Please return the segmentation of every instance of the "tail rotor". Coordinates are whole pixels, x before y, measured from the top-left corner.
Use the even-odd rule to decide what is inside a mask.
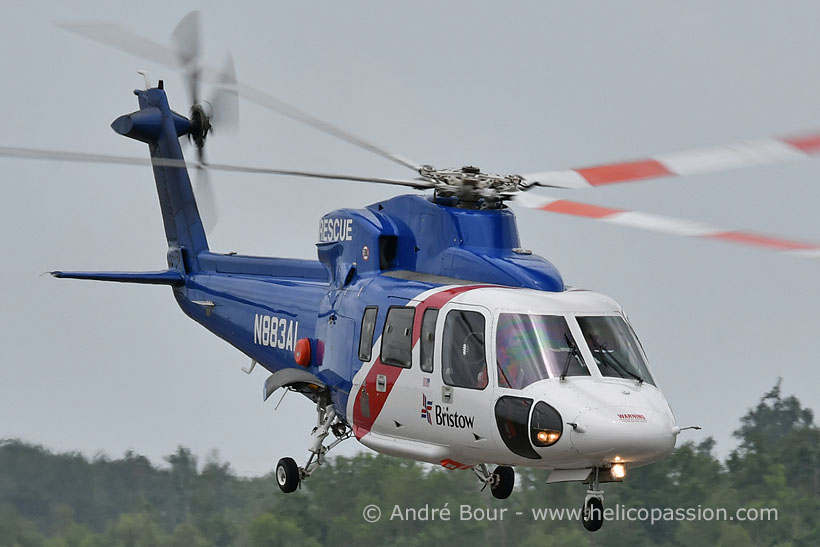
[[[205,144],[208,134],[213,132],[214,126],[228,130],[234,129],[238,124],[238,99],[236,75],[232,57],[228,54],[225,62],[216,79],[215,86],[211,100],[202,100],[201,85],[203,66],[201,59],[201,48],[200,13],[194,10],[182,19],[172,33],[171,43],[179,64],[184,73],[191,103],[190,116],[191,127],[188,137],[196,148],[198,164],[194,190],[206,232],[210,232],[216,224],[218,215],[214,190],[208,173],[204,150]]]

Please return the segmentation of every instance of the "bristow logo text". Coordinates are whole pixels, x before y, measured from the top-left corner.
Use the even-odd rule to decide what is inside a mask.
[[[463,429],[467,428],[472,429],[474,426],[474,416],[468,416],[454,412],[450,412],[449,408],[438,405],[427,399],[425,394],[423,394],[421,417],[427,420],[429,424],[433,425],[433,420],[435,421],[435,425],[439,426]],[[433,413],[433,405],[435,408]]]

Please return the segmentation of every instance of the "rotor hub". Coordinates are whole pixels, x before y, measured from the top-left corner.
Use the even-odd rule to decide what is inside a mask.
[[[457,198],[457,206],[465,208],[495,208],[500,207],[504,200],[511,199],[518,191],[522,178],[517,175],[504,175],[485,173],[475,166],[467,166],[457,169],[436,169],[428,165],[420,167],[419,172],[422,178],[435,184],[436,197],[448,198],[453,197]]]
[[[191,109],[191,118],[190,116],[191,127],[189,133],[190,138],[200,150],[204,147],[205,140],[212,127],[210,121],[210,117],[203,105],[199,104],[194,104]]]

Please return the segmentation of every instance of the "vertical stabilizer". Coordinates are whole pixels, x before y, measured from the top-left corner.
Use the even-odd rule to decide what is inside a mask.
[[[199,270],[198,254],[208,250],[207,240],[187,169],[182,166],[172,166],[174,161],[183,162],[183,157],[179,137],[189,133],[191,126],[189,120],[170,109],[165,91],[161,85],[157,88],[134,91],[139,100],[140,110],[118,117],[111,126],[118,133],[148,144],[154,165],[153,170],[167,239],[170,250],[169,258],[174,255],[172,251],[178,249],[182,264],[172,264],[172,267],[183,268],[186,272]],[[157,160],[173,160],[164,162]]]

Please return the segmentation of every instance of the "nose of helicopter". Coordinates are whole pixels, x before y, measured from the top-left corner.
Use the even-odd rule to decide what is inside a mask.
[[[579,454],[589,459],[591,464],[595,465],[603,462],[620,461],[643,464],[658,460],[674,448],[676,439],[674,420],[670,413],[648,407],[602,407],[581,411],[571,424],[571,442]]]

